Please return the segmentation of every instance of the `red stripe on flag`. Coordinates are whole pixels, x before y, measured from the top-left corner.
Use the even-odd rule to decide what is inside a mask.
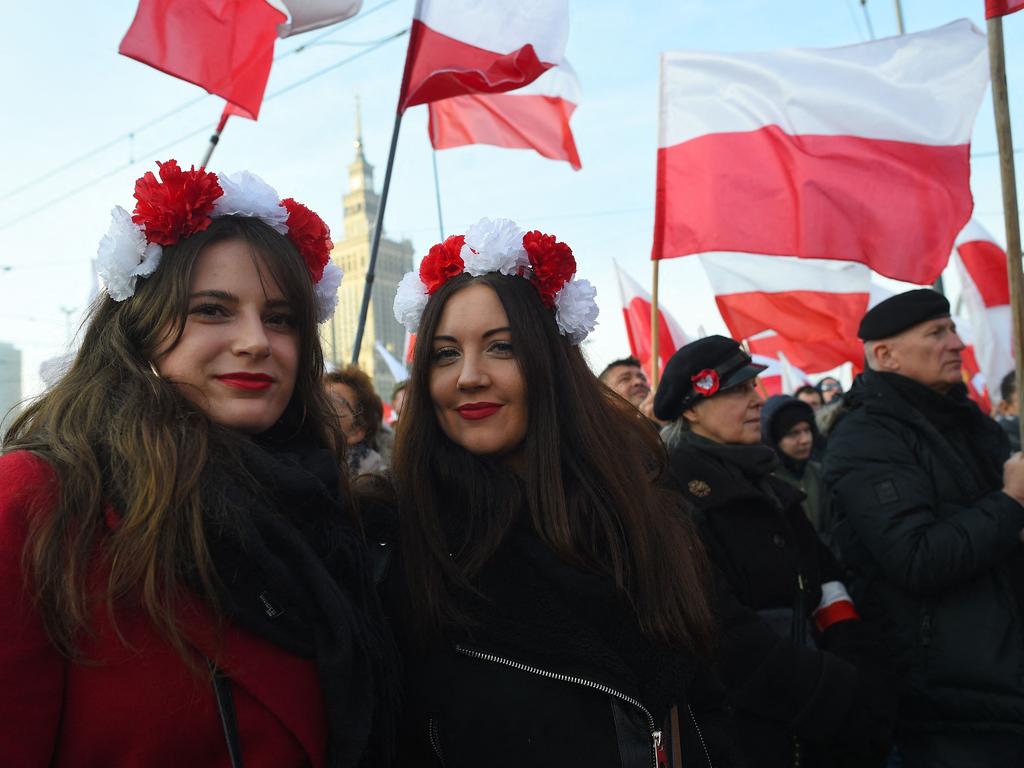
[[[830,626],[842,621],[859,619],[860,618],[852,602],[845,600],[841,600],[832,603],[818,610],[814,613],[814,619],[818,630],[822,632]]]
[[[731,251],[858,261],[887,276],[920,284],[932,283],[947,262],[955,234],[968,221],[973,205],[969,187],[969,146],[937,146],[849,136],[788,135],[775,125],[752,131],[705,135],[658,151],[654,260],[710,251]]]
[[[628,338],[632,355],[638,359],[649,376],[651,372],[652,343],[651,324],[652,303],[642,298],[634,296],[623,310]],[[658,315],[659,331],[659,346],[658,355],[661,361],[659,372],[663,371],[668,360],[677,348],[663,312],[659,309]]]
[[[513,90],[528,84],[553,65],[540,61],[532,45],[527,44],[516,50],[504,55],[468,44],[435,31],[415,18],[412,24],[398,111],[412,106],[471,93],[498,93]]]
[[[956,249],[977,288],[986,307],[1006,305],[1010,303],[1007,260],[1004,250],[993,242],[977,240],[963,243]]]
[[[432,102],[429,106],[429,135],[434,149],[445,149],[474,144],[486,144],[500,147],[533,149],[548,159],[567,161],[576,171],[582,167],[569,123],[576,105],[557,97],[534,94],[503,93],[482,95],[470,94]]]
[[[838,293],[807,291],[788,291],[779,293],[750,292],[716,295],[716,302],[724,320],[736,339],[748,338],[766,330],[773,330],[782,336],[798,339],[802,342],[829,342],[839,339],[855,337],[857,327],[867,308],[868,295],[864,293]]]
[[[778,359],[780,351],[794,367],[811,372],[830,370],[846,362],[852,362],[854,376],[862,371],[864,357],[863,344],[854,338],[815,342],[795,342],[776,334],[757,338],[748,338],[750,353]]]
[[[986,19],[1007,15],[1015,12],[1024,9],[1024,0],[986,0]]]

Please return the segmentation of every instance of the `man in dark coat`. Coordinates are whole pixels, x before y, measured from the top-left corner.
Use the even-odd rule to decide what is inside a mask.
[[[903,672],[898,745],[907,768],[952,766],[997,768],[1024,765],[1024,545],[1024,461],[1018,453],[1008,462],[1009,448],[1005,433],[967,398],[961,377],[961,342],[949,313],[948,300],[928,288],[891,297],[867,313],[860,326],[868,367],[844,400],[843,413],[831,433],[824,471],[833,499],[836,541],[853,578],[847,580],[863,618],[880,628],[894,660]]]

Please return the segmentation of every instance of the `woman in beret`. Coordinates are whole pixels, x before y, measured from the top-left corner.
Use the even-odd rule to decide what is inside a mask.
[[[771,475],[778,462],[773,449],[761,444],[760,417],[763,402],[755,381],[764,366],[756,365],[735,340],[712,335],[681,348],[669,360],[655,400],[655,416],[672,422],[663,434],[668,448],[670,477],[690,502],[714,569],[719,637],[715,661],[738,722],[741,743],[750,764],[765,768],[882,765],[890,743],[888,697],[869,668],[875,645],[868,641],[840,579],[840,569],[802,512],[803,493]]]

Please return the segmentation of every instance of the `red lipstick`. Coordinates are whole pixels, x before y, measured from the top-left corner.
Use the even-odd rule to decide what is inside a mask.
[[[234,372],[215,377],[228,386],[240,389],[249,390],[262,390],[270,387],[274,380],[270,376],[261,373]]]
[[[493,415],[503,406],[499,404],[488,402],[477,402],[462,405],[456,409],[463,418],[469,420],[480,420]]]

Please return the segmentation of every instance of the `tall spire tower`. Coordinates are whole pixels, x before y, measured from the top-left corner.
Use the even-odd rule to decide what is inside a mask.
[[[339,302],[333,319],[323,333],[325,352],[329,362],[339,366],[350,362],[369,259],[373,230],[379,213],[380,197],[374,188],[373,167],[367,160],[363,144],[360,101],[357,95],[355,109],[354,159],[348,165],[348,192],[343,196],[344,214],[344,240],[336,241],[332,259],[344,270],[345,276],[339,294]],[[372,377],[378,393],[387,401],[396,382],[374,348],[375,342],[379,341],[394,355],[400,359],[404,345],[404,328],[393,318],[392,307],[397,285],[403,275],[412,268],[413,246],[408,240],[397,242],[383,236],[380,242],[369,312],[359,357],[360,367]]]

